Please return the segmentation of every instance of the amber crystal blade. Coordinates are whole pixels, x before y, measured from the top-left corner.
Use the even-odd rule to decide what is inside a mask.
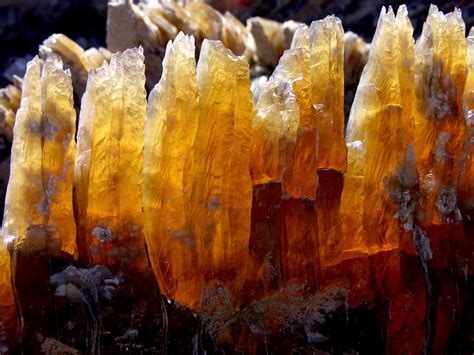
[[[293,157],[289,157],[284,176],[284,193],[292,197],[314,199],[316,192],[316,168],[317,118],[314,113],[311,103],[311,90],[309,38],[309,31],[307,27],[301,27],[296,31],[291,48],[285,51],[279,62],[270,80],[279,80],[292,82],[294,87],[294,91],[297,101],[299,107],[300,117],[295,145],[295,149]]]
[[[73,105],[71,77],[69,71],[63,71],[61,59],[55,55],[50,55],[43,64],[37,57],[29,63],[23,86],[22,103],[17,113],[15,128],[15,140],[13,144],[11,178],[11,183],[8,188],[3,228],[4,238],[14,239],[17,247],[21,247],[22,243],[29,237],[42,239],[47,236],[56,253],[62,251],[72,256],[77,256],[76,233],[72,202],[73,170],[75,155],[75,113]]]
[[[213,280],[225,282],[230,282],[230,288],[236,290],[242,287],[239,281],[244,275],[240,274],[247,260],[250,229],[250,215],[252,195],[252,186],[248,169],[253,103],[250,88],[248,62],[242,57],[236,57],[219,42],[204,40],[197,69],[197,77],[199,98],[198,111],[198,126],[193,146],[194,154],[192,176],[191,214],[193,234],[196,240],[199,257],[199,268],[207,281]]]
[[[41,61],[36,57],[28,64],[22,87],[22,100],[16,118],[14,129],[14,140],[11,158],[12,162],[10,176],[13,183],[8,186],[7,191],[3,224],[3,238],[14,238],[18,246],[26,239],[29,227],[40,226],[43,222],[43,216],[37,208],[43,198],[44,194],[41,172],[42,144],[41,131],[41,85],[40,81],[41,71]]]
[[[73,208],[73,186],[74,180],[73,175],[76,152],[76,145],[74,137],[76,126],[76,115],[73,105],[73,96],[70,73],[63,71],[61,59],[55,55],[51,55],[46,60],[43,66],[41,82],[43,114],[42,121],[43,136],[42,159],[42,177],[45,194],[41,206],[42,212],[47,214],[46,224],[52,236],[61,240],[61,249],[68,254],[77,256],[76,237],[76,227]]]
[[[119,250],[124,254],[122,263],[133,265],[138,268],[145,266],[147,262],[142,245],[143,238],[142,191],[143,142],[146,109],[146,94],[144,86],[144,73],[143,54],[141,49],[132,49],[113,56],[110,64],[90,72],[87,88],[83,98],[78,137],[78,156],[76,166],[76,203],[78,210],[79,242],[83,247],[83,257],[94,263],[117,264],[114,256]]]
[[[169,42],[163,64],[163,76],[150,95],[148,106],[145,134],[144,163],[144,204],[146,239],[149,256],[162,293],[194,309],[199,304],[201,295],[201,274],[196,267],[197,261],[196,242],[191,230],[190,207],[191,188],[190,183],[190,175],[192,164],[192,146],[195,137],[198,119],[197,111],[197,86],[194,38],[180,33],[173,43]]]
[[[317,209],[317,225],[319,240],[316,260],[320,260],[321,266],[333,262],[340,256],[341,244],[342,224],[339,211],[343,180],[342,172],[346,171],[347,157],[347,150],[344,140],[344,35],[342,25],[339,19],[334,16],[329,16],[322,20],[314,21],[310,27],[311,102],[313,109],[313,113],[317,118],[317,129],[316,152],[318,181],[316,197]]]
[[[419,179],[419,206],[417,210],[417,219],[420,227],[415,240],[420,259],[425,261],[429,274],[426,281],[427,299],[429,307],[426,316],[431,330],[429,347],[433,353],[442,352],[449,342],[449,334],[445,331],[455,323],[456,308],[461,305],[453,295],[455,287],[463,287],[463,276],[454,274],[450,270],[460,265],[456,260],[472,260],[472,256],[465,247],[467,240],[461,223],[462,219],[457,200],[459,179],[461,174],[462,158],[466,140],[466,115],[463,97],[467,72],[465,27],[460,10],[456,9],[451,13],[444,15],[436,6],[432,5],[420,36],[415,45],[415,74],[416,96],[415,121],[415,144],[416,166]]]
[[[414,210],[411,204],[415,198],[413,190],[417,182],[413,142],[414,137],[413,104],[411,100],[414,95],[414,66],[412,28],[406,14],[406,10],[401,7],[396,17],[391,9],[386,13],[382,11],[369,55],[369,61],[363,72],[351,112],[347,132],[350,164],[346,176],[347,186],[344,187],[342,212],[348,238],[346,248],[351,250],[368,248],[369,253],[398,248],[399,242],[399,223],[405,224],[408,231],[412,228]],[[356,234],[355,230],[350,231],[352,218],[347,215],[356,213],[363,218],[354,225],[357,230],[362,223],[365,241],[359,241],[348,236]],[[354,196],[353,191],[357,184],[360,192]],[[413,210],[402,210],[403,206]],[[356,156],[363,154],[363,160]],[[351,205],[359,207],[355,211]]]
[[[417,161],[417,167],[420,183],[420,204],[419,217],[422,223],[440,225],[459,218],[459,212],[456,201],[456,189],[460,166],[460,159],[464,144],[466,125],[465,114],[462,101],[467,70],[466,65],[466,51],[465,26],[458,9],[446,16],[433,5],[426,21],[421,35],[416,44],[416,74],[415,78],[417,90],[416,113],[415,117],[416,127],[416,140],[415,144]]]
[[[346,163],[347,151],[344,140],[344,33],[341,22],[336,16],[329,16],[322,20],[314,21],[310,27],[310,39],[311,97],[311,103],[314,109],[314,114],[318,116],[317,161],[317,169],[331,169],[342,172],[346,170]]]

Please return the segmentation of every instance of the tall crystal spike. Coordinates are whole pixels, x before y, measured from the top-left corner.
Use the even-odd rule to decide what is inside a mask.
[[[222,283],[235,295],[242,287],[242,280],[245,275],[241,273],[247,261],[250,229],[250,218],[252,195],[252,186],[248,169],[253,108],[253,102],[250,90],[249,69],[247,61],[242,57],[236,57],[219,42],[205,40],[202,46],[197,71],[197,77],[199,98],[198,111],[198,126],[193,147],[192,189],[191,206],[192,230],[195,239],[199,257],[199,267],[206,281]]]
[[[78,153],[76,165],[76,203],[78,211],[79,243],[83,256],[90,262],[111,265],[119,263],[126,265],[132,263],[138,268],[147,266],[147,261],[143,246],[142,183],[143,151],[143,142],[146,110],[146,100],[143,50],[140,48],[113,55],[110,63],[90,72],[86,91],[83,97],[78,136]]]
[[[48,236],[48,243],[57,245],[53,249],[57,252],[62,251],[72,256],[77,256],[76,239],[76,230],[72,202],[73,170],[75,155],[75,113],[73,105],[71,77],[69,71],[63,71],[61,59],[56,55],[50,55],[43,64],[37,57],[29,62],[22,89],[22,102],[16,118],[12,151],[11,182],[8,187],[3,225],[3,237],[9,239],[14,237],[16,247],[20,247],[25,240],[30,237],[45,242]]]
[[[397,248],[399,244],[399,224],[408,230],[412,230],[413,220],[414,187],[417,183],[413,142],[414,138],[414,114],[413,110],[414,84],[414,46],[411,26],[404,7],[400,7],[396,17],[390,8],[388,12],[382,11],[369,55],[369,59],[362,75],[351,112],[347,132],[350,164],[346,176],[346,183],[344,188],[342,209],[348,238],[346,248],[352,250],[367,251],[372,254],[380,251]],[[363,218],[351,229],[354,214]],[[356,231],[362,224],[364,231],[362,235]],[[359,234],[364,238],[353,238]]]
[[[196,308],[200,301],[202,285],[201,274],[196,267],[197,261],[196,241],[191,230],[190,208],[191,192],[190,175],[192,164],[192,147],[196,133],[198,119],[197,108],[198,102],[194,38],[180,33],[173,42],[168,44],[163,63],[163,76],[149,96],[145,134],[144,163],[144,197],[145,231],[148,253],[162,293],[192,308]]]
[[[416,43],[416,94],[417,100],[415,120],[416,126],[416,138],[415,151],[417,159],[417,168],[420,184],[420,205],[419,217],[423,224],[444,224],[450,219],[458,219],[459,212],[456,201],[456,188],[460,170],[460,158],[464,144],[466,125],[465,114],[462,101],[467,70],[466,65],[466,50],[465,27],[459,10],[445,15],[432,5],[421,36]]]

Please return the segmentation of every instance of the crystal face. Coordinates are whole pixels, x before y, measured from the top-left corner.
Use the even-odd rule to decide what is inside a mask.
[[[117,264],[117,253],[122,253],[123,263],[130,262],[140,269],[147,265],[142,244],[143,238],[143,216],[142,209],[144,132],[146,109],[146,99],[143,54],[141,49],[130,49],[121,54],[113,55],[109,64],[90,72],[87,86],[82,101],[82,108],[79,121],[77,152],[75,175],[76,204],[78,213],[78,243],[82,248],[82,257],[90,262],[112,265]]]
[[[229,13],[222,15],[204,2],[152,2],[136,5],[128,0],[109,3],[109,47],[124,52],[84,51],[65,36],[55,35],[44,42],[38,57],[30,61],[23,82],[3,90],[0,105],[5,131],[14,124],[11,167],[0,247],[0,352],[21,350],[27,353],[122,353],[207,352],[254,353],[329,352],[444,353],[453,348],[454,335],[470,316],[462,314],[469,306],[468,280],[474,271],[474,178],[474,34],[467,37],[459,9],[445,15],[432,5],[420,37],[415,41],[407,7],[382,9],[370,49],[354,34],[344,32],[341,21],[333,15],[308,25],[251,18],[245,27]],[[345,83],[364,66],[344,132]],[[250,81],[254,63],[276,67],[266,80]],[[77,128],[73,97],[83,91]],[[134,30],[118,38],[129,25]]]
[[[73,166],[75,158],[76,143],[74,139],[76,115],[73,106],[71,77],[69,71],[64,71],[59,56],[51,55],[43,64],[37,57],[30,62],[23,83],[21,104],[16,116],[10,177],[15,183],[10,184],[7,192],[5,213],[3,221],[3,238],[15,238],[16,246],[21,247],[23,243],[29,240],[37,242],[39,248],[45,243],[52,244],[52,253],[58,253],[62,251],[77,258],[76,235],[76,228],[73,211],[72,196]]]

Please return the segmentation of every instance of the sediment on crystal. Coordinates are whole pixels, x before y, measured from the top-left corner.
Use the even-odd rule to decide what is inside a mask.
[[[82,258],[88,262],[115,265],[118,261],[114,256],[118,252],[123,253],[121,264],[129,264],[140,269],[148,263],[143,249],[142,181],[143,153],[146,100],[143,54],[142,49],[133,49],[113,55],[110,63],[90,72],[86,91],[83,97],[79,124],[77,157],[75,174],[76,196],[76,204],[78,212],[78,241],[82,254]]]
[[[73,213],[72,199],[73,177],[73,164],[75,157],[75,112],[73,106],[71,77],[70,72],[63,70],[61,59],[55,55],[51,55],[43,62],[37,57],[29,63],[22,89],[22,100],[16,117],[12,150],[11,183],[7,189],[6,205],[3,223],[3,239],[14,240],[16,247],[20,248],[25,241],[41,249],[49,244],[53,253],[65,252],[71,256],[77,256],[76,239],[76,228]]]
[[[196,267],[197,261],[196,242],[191,230],[190,202],[191,198],[191,178],[190,174],[193,163],[193,145],[198,122],[197,107],[198,102],[194,38],[180,33],[173,42],[168,44],[163,63],[163,74],[161,80],[149,95],[145,133],[144,160],[144,198],[145,232],[148,254],[162,293],[194,309],[200,302],[202,287],[202,276]]]
[[[347,139],[349,151],[349,162],[342,199],[341,211],[346,235],[349,239],[344,242],[346,249],[352,251],[359,250],[371,253],[398,248],[400,235],[400,225],[407,230],[412,229],[414,208],[411,204],[415,202],[414,188],[417,184],[414,153],[414,116],[412,99],[414,95],[414,45],[412,37],[412,27],[407,17],[406,8],[400,7],[396,17],[392,9],[382,11],[366,65],[353,104],[347,130]],[[352,238],[351,235],[361,235],[361,238]],[[362,234],[356,233],[358,229]]]
[[[199,101],[198,106],[198,124],[193,147],[193,161],[191,177],[191,224],[198,254],[198,264],[206,283],[222,283],[229,289],[234,297],[241,292],[244,275],[243,270],[247,261],[252,197],[252,186],[248,168],[251,136],[251,125],[254,107],[250,87],[248,62],[242,57],[236,57],[219,42],[204,40],[197,68],[197,77]]]
[[[422,223],[437,225],[447,223],[451,220],[459,220],[459,212],[456,201],[456,187],[460,172],[460,160],[465,141],[466,119],[462,101],[466,77],[466,51],[465,26],[458,9],[446,15],[439,11],[436,6],[432,5],[421,35],[416,44],[416,73],[415,77],[416,89],[416,104],[415,117],[416,129],[415,150],[420,186],[420,208],[417,212]]]

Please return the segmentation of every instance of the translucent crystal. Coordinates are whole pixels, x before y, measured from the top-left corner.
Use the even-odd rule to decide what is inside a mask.
[[[78,135],[78,149],[75,174],[76,194],[76,203],[78,214],[79,245],[84,258],[95,263],[103,263],[113,265],[117,263],[116,254],[122,252],[121,263],[131,263],[139,268],[147,264],[142,245],[143,238],[142,183],[144,132],[146,109],[146,99],[143,54],[142,49],[133,49],[113,55],[110,64],[90,72],[86,92],[83,96]]]
[[[347,130],[347,139],[349,150],[349,163],[342,200],[342,217],[345,222],[345,248],[352,251],[359,250],[374,253],[384,250],[397,248],[399,244],[399,224],[407,230],[411,230],[413,225],[414,199],[413,190],[417,182],[413,141],[414,137],[414,48],[411,26],[405,8],[401,6],[396,17],[391,9],[387,12],[382,11],[369,55],[369,59],[362,75],[352,108]]]
[[[253,109],[253,102],[250,90],[249,70],[247,61],[242,57],[236,57],[219,42],[204,40],[197,68],[197,78],[199,98],[198,111],[198,126],[193,147],[194,156],[191,176],[192,182],[191,210],[192,228],[199,257],[198,266],[207,282],[214,280],[224,283],[234,297],[242,290],[243,270],[247,261],[250,226],[250,216],[252,196],[252,186],[248,169]]]
[[[284,172],[288,159],[293,156],[296,138],[296,133],[299,121],[299,110],[293,90],[293,85],[289,82],[271,80],[261,86],[258,90],[258,95],[252,129],[253,133],[250,156],[250,173],[254,184],[261,184],[273,181],[282,182]]]
[[[74,140],[75,124],[75,112],[73,108],[72,88],[70,72],[63,70],[61,59],[55,55],[51,55],[43,64],[37,57],[29,62],[22,89],[22,101],[16,117],[10,178],[12,182],[8,186],[3,224],[3,237],[9,239],[14,238],[16,247],[21,247],[24,241],[30,237],[34,239],[41,235],[48,236],[49,241],[58,245],[56,251],[61,250],[69,255],[77,256],[76,239],[76,228],[74,219],[72,202],[73,170],[76,149]],[[44,242],[44,238],[39,238]]]
[[[346,170],[346,160],[347,152],[344,140],[344,32],[340,20],[334,16],[329,16],[322,20],[313,22],[310,27],[310,38],[311,54],[310,58],[311,78],[311,102],[314,109],[314,114],[318,116],[317,153],[317,169],[331,169],[342,172]]]
[[[191,230],[190,208],[191,188],[190,174],[193,161],[192,149],[198,122],[197,107],[198,103],[194,39],[180,33],[173,43],[169,42],[163,64],[163,77],[151,93],[149,98],[145,136],[144,165],[144,210],[147,247],[150,259],[162,293],[192,308],[200,303],[202,285],[201,274],[196,267],[197,261],[196,241]]]
[[[415,149],[420,186],[420,204],[419,217],[423,224],[444,224],[450,219],[456,219],[459,212],[456,201],[456,187],[460,172],[460,158],[464,146],[466,125],[465,114],[462,101],[467,70],[466,65],[466,50],[465,27],[459,9],[445,15],[432,5],[421,36],[416,43],[416,96],[417,100],[415,120],[416,124],[416,134]]]

